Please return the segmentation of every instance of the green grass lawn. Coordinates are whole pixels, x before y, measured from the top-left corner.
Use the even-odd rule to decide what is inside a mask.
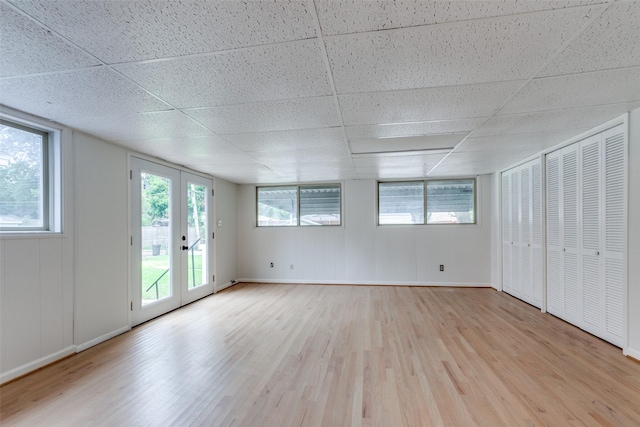
[[[158,283],[158,296],[156,299],[156,288],[154,286],[147,290],[169,267],[169,259],[168,255],[142,257],[142,300],[151,301],[164,298],[170,295],[170,272],[165,274]],[[191,260],[191,256],[188,257],[188,288],[194,287],[194,282],[193,277],[195,272],[195,287],[202,284],[202,254],[195,254],[194,259],[194,269],[192,269]]]

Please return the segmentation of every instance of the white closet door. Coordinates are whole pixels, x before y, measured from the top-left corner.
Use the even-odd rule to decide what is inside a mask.
[[[520,206],[520,172],[517,168],[511,175],[511,263],[511,288],[515,297],[520,297],[522,291],[521,286],[521,229]]]
[[[547,311],[562,318],[564,303],[563,261],[561,214],[562,187],[561,176],[561,152],[554,152],[547,155],[546,167],[547,189],[546,193],[547,203]]]
[[[520,247],[521,253],[521,264],[520,269],[521,277],[520,281],[521,287],[521,298],[528,303],[533,303],[533,289],[531,257],[531,166],[528,162],[520,168],[520,229],[521,233],[520,237],[521,241]]]
[[[562,218],[564,263],[563,267],[564,297],[564,318],[577,325],[581,324],[581,287],[578,250],[578,148],[576,143],[563,150],[562,161]]]
[[[541,201],[542,195],[541,164],[539,159],[532,162],[531,169],[531,239],[532,265],[532,284],[533,300],[532,304],[542,309],[543,293],[543,274],[542,241],[542,210]]]
[[[511,293],[511,210],[511,191],[510,187],[511,175],[511,171],[507,171],[502,174],[502,211],[502,252],[503,256],[502,269],[502,287],[505,292]]]
[[[601,291],[601,283],[603,283],[600,249],[601,238],[600,234],[601,200],[601,155],[601,136],[599,134],[580,142],[581,168],[581,236],[582,248],[581,252],[582,274],[582,313],[583,329],[599,336],[602,332],[603,318],[603,295]]]
[[[627,144],[623,124],[603,133],[604,149],[604,196],[605,200],[604,204],[605,218],[604,222],[605,246],[604,250],[605,266],[605,284],[604,289],[605,313],[603,338],[619,346],[624,345],[626,293],[625,262],[626,234],[627,227],[626,210],[626,181],[627,171],[626,156]]]

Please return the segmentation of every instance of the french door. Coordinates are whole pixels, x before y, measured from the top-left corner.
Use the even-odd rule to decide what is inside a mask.
[[[212,180],[137,158],[131,157],[131,224],[132,228],[131,255],[131,297],[132,325],[139,324],[212,293],[214,284],[210,260],[212,255],[213,237],[211,229]]]

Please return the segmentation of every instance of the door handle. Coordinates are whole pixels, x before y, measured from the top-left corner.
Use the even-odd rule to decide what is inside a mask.
[[[184,250],[188,250],[188,246],[181,246],[181,249]]]

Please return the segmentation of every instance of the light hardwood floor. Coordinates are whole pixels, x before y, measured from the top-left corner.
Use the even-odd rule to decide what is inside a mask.
[[[640,425],[640,365],[624,357],[620,350],[522,302],[490,289],[306,285],[241,284],[147,323],[113,339],[0,388],[2,426],[167,426],[171,425],[242,426],[499,426]]]

